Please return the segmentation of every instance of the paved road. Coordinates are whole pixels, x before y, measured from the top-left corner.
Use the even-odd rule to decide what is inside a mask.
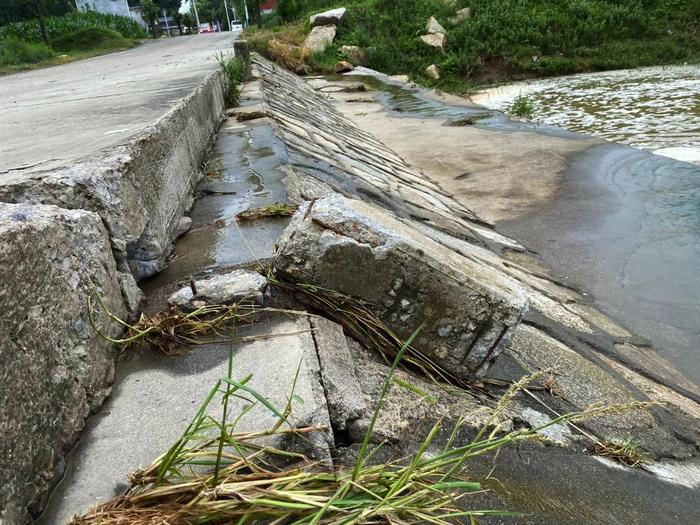
[[[218,51],[232,49],[232,35],[227,32],[165,39],[147,43],[130,50],[49,68],[0,77],[0,175],[12,169],[30,166],[43,169],[65,165],[76,159],[96,153],[104,148],[122,143],[162,116],[197,85],[205,75],[219,67],[214,56]]]

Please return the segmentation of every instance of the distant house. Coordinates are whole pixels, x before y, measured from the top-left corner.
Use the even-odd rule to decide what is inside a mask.
[[[129,5],[127,0],[75,0],[76,6],[79,11],[93,11],[105,14],[109,14],[127,17],[130,17]]]
[[[142,27],[147,28],[148,26],[139,12],[138,8],[130,8],[127,0],[75,0],[75,7],[80,11],[93,11],[107,15],[111,15],[124,16],[138,22]]]
[[[94,11],[99,13],[115,15],[130,18],[136,21],[145,28],[148,26],[141,16],[137,8],[130,8],[127,0],[75,0],[76,8],[80,11]]]
[[[268,14],[274,12],[277,7],[277,0],[265,0],[260,3],[260,9],[262,14]]]

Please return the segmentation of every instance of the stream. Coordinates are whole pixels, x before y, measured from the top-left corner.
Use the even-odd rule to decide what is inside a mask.
[[[534,105],[533,121],[601,137],[607,140],[628,145],[680,160],[700,164],[700,66],[672,66],[583,74],[535,81],[510,84],[486,90],[472,97],[473,101],[493,109],[509,112],[518,96],[526,96]]]

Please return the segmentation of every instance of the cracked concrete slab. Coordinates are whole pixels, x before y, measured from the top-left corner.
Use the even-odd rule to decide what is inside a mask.
[[[178,439],[217,380],[227,374],[229,344],[198,346],[181,357],[168,357],[147,349],[129,355],[120,363],[113,393],[100,412],[90,420],[81,441],[71,453],[70,466],[62,483],[57,487],[46,512],[40,522],[44,524],[65,523],[74,515],[111,498],[126,488],[125,481],[131,472],[152,462]],[[323,426],[330,429],[330,421],[320,380],[318,358],[309,322],[306,317],[292,318],[277,314],[252,325],[239,327],[237,336],[248,338],[234,345],[233,356],[234,380],[253,374],[248,385],[267,398],[279,411],[283,411],[290,396],[294,395],[291,418],[298,425]],[[284,448],[302,451],[315,460],[329,461],[333,438],[329,430],[300,437],[285,438]],[[242,431],[263,430],[274,425],[278,418],[261,405],[257,406],[241,419],[237,428]],[[231,408],[232,415],[238,413],[247,403],[237,398]],[[221,407],[216,402],[208,412],[216,417]],[[294,382],[297,368],[300,372],[294,389]]]

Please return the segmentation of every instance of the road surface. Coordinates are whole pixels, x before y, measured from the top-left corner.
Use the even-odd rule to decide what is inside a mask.
[[[94,155],[105,148],[123,143],[163,115],[200,83],[206,75],[219,67],[215,56],[219,51],[232,52],[233,33],[213,33],[164,39],[148,42],[133,49],[58,66],[0,77],[0,175],[16,168],[47,169],[67,165],[77,159]]]

